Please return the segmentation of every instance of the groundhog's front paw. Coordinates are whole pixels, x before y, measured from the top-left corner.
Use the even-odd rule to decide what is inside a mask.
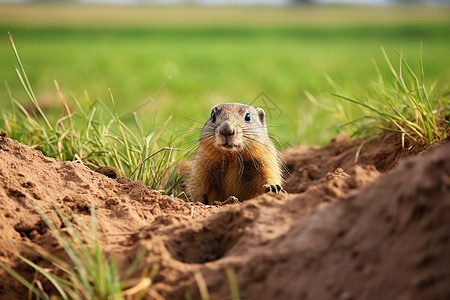
[[[229,196],[228,199],[223,202],[223,204],[236,204],[240,203],[239,199],[237,197],[233,196]]]
[[[272,185],[264,185],[265,191],[266,193],[271,192],[277,193],[277,194],[281,192],[286,193],[287,193],[282,187],[282,186],[278,184],[274,184]]]
[[[214,201],[214,202],[210,204],[216,206],[221,206],[229,204],[237,204],[241,203],[237,197],[233,196],[229,196],[226,200],[222,202],[220,201]]]

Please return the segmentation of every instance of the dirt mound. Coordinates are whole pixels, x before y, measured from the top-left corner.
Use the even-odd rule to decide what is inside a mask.
[[[93,203],[96,207],[98,225],[107,243],[113,245],[126,245],[130,236],[149,223],[159,223],[168,224],[187,220],[210,214],[219,209],[215,207],[194,209],[196,206],[173,197],[165,196],[144,186],[141,182],[134,182],[126,178],[111,179],[93,171],[78,163],[62,162],[46,157],[39,152],[8,138],[0,136],[0,260],[12,265],[21,244],[35,243],[47,247],[60,247],[50,243],[51,234],[33,207],[32,202],[39,206],[42,210],[58,228],[62,228],[62,223],[52,205],[56,205],[65,214],[88,228],[91,221],[90,208]],[[0,280],[0,294],[7,292],[9,280]],[[1,269],[0,276],[4,275]]]
[[[354,175],[352,172],[355,165],[375,167],[380,172],[385,172],[389,171],[397,165],[398,161],[407,157],[417,155],[426,150],[426,146],[422,144],[413,144],[406,140],[402,142],[402,137],[400,133],[391,132],[366,142],[362,140],[351,141],[347,135],[341,135],[334,139],[326,147],[314,147],[300,146],[284,150],[283,154],[286,167],[292,174],[286,178],[286,189],[292,193],[297,193],[305,191],[308,187],[324,181],[327,177],[327,173],[331,172],[337,169],[343,170],[350,175]]]
[[[160,296],[169,299],[184,299],[186,291],[195,299],[200,299],[198,286],[193,274],[202,274],[212,299],[225,299],[231,295],[225,270],[233,268],[242,298],[258,299],[448,299],[450,295],[450,179],[450,143],[438,146],[393,168],[401,157],[419,153],[422,149],[404,150],[392,136],[385,136],[373,144],[366,144],[356,165],[354,160],[359,144],[337,139],[324,148],[302,147],[285,150],[286,166],[291,170],[291,177],[287,179],[288,195],[265,194],[243,203],[216,207],[188,203],[176,198],[161,195],[136,182],[124,178],[112,179],[88,169],[80,164],[53,160],[30,148],[5,137],[0,138],[0,259],[30,279],[35,273],[19,264],[15,257],[22,245],[39,244],[54,252],[60,249],[32,206],[30,200],[38,204],[61,230],[65,230],[53,207],[54,203],[69,217],[87,226],[91,221],[89,211],[93,202],[96,207],[98,224],[108,250],[118,256],[121,267],[126,267],[143,248],[149,250],[133,275],[139,276],[144,267],[157,263],[160,267],[152,286],[152,298]],[[0,299],[20,299],[24,291],[9,275],[0,269]]]

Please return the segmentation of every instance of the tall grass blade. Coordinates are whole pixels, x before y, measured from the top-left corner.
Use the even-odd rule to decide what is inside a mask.
[[[210,300],[210,298],[206,283],[200,271],[196,270],[195,272],[194,270],[194,277],[197,283],[197,287],[198,286],[201,298],[201,300]]]
[[[438,127],[439,116],[436,115],[437,107],[439,103],[437,99],[431,100],[424,81],[424,76],[422,56],[422,47],[421,45],[419,62],[420,76],[417,75],[405,59],[403,53],[403,49],[400,49],[399,58],[398,73],[383,47],[381,49],[384,59],[392,77],[390,82],[384,80],[381,70],[375,62],[374,64],[378,79],[370,91],[371,97],[367,96],[362,100],[356,100],[347,96],[335,93],[333,95],[361,107],[366,115],[366,118],[357,117],[352,121],[346,124],[356,125],[355,133],[362,133],[366,134],[372,130],[382,128],[386,130],[397,130],[415,142],[422,142],[429,145],[438,140],[442,133]]]
[[[226,271],[226,273],[230,289],[231,299],[232,300],[239,300],[241,299],[238,287],[238,285],[235,274],[232,268],[227,268]]]
[[[28,259],[20,255],[18,257],[23,261],[32,267],[48,279],[53,285],[57,290],[62,298],[65,299],[70,299],[64,290],[64,286],[63,288],[55,277],[57,277],[41,267],[37,265]]]
[[[1,261],[0,262],[0,266],[23,285],[31,291],[42,300],[47,300],[47,298],[37,289],[29,282],[23,277],[11,268]]]
[[[34,94],[33,90],[29,81],[17,50],[13,39],[11,34],[8,31],[8,36],[14,52],[17,61],[19,65],[20,69],[16,68],[16,72],[24,88],[30,99],[42,117],[49,128],[49,129],[53,129],[51,125],[46,116],[42,110]]]

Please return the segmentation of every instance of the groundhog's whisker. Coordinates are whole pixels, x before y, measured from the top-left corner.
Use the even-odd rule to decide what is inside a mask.
[[[264,142],[254,138],[250,136],[244,136],[245,138],[253,142],[259,143],[259,144],[264,146],[265,144]],[[245,143],[244,141],[244,145],[247,146]]]
[[[203,134],[199,141],[202,142],[209,141],[213,139],[214,139],[215,136],[210,134],[208,135],[204,134],[204,136]]]
[[[244,170],[244,162],[241,152],[235,151],[233,151],[233,152],[237,159],[239,164],[239,175],[242,175]]]
[[[255,167],[258,169],[260,166],[257,160],[256,161],[248,148],[245,148],[245,150],[249,155],[250,156]]]
[[[243,131],[243,134],[247,136],[262,134],[263,134],[266,132],[261,130],[259,131]]]
[[[243,128],[243,132],[254,132],[259,133],[266,132],[266,129],[263,127],[259,127],[261,128],[253,128],[247,129],[249,128]]]
[[[282,144],[278,138],[279,137],[274,136],[270,136],[272,137],[268,137],[274,142],[274,144],[281,146],[279,147],[282,147]],[[262,143],[262,142],[255,139],[253,139],[253,141]],[[251,139],[253,138],[250,136],[246,136],[246,138]],[[247,132],[250,133],[250,134],[255,132]],[[246,131],[245,133],[247,133]],[[288,145],[290,145],[289,143]],[[286,142],[285,143],[286,145]]]
[[[186,149],[187,153],[187,155],[191,155],[193,152],[197,150],[199,145],[197,144],[199,143],[195,143],[195,144],[190,145],[186,147],[187,146],[183,147]]]

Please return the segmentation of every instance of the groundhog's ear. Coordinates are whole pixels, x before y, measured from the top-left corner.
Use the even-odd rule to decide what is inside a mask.
[[[261,108],[257,108],[256,111],[257,109],[259,119],[261,123],[261,124],[265,126],[265,113],[263,109]]]

